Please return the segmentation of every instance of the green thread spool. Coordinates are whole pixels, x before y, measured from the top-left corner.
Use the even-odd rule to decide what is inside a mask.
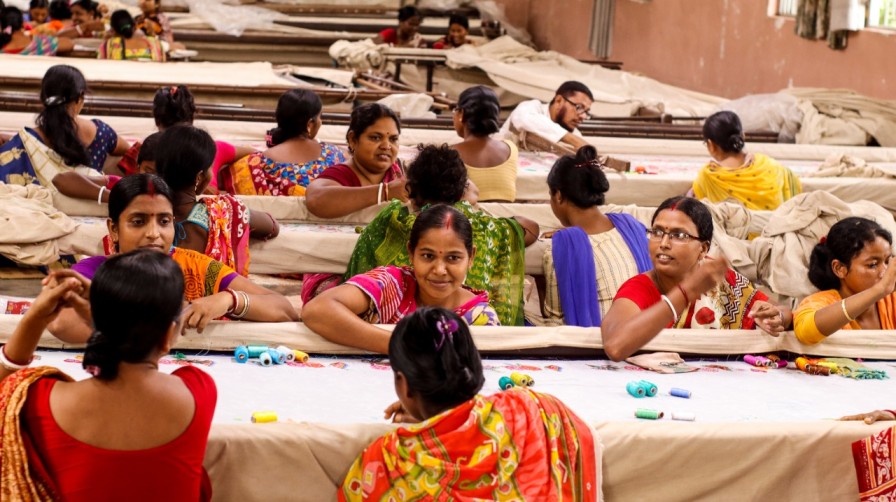
[[[664,415],[663,411],[659,411],[648,409],[644,409],[640,408],[636,410],[635,415],[636,418],[649,419],[653,420],[662,419]]]

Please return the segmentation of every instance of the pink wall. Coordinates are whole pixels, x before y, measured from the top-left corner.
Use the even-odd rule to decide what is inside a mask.
[[[851,34],[847,51],[833,51],[823,42],[806,41],[793,34],[794,21],[787,19],[768,17],[766,0],[655,0],[644,3],[627,0],[616,0],[613,49],[609,59],[624,61],[624,69],[645,74],[660,81],[690,89],[732,98],[754,93],[773,92],[789,86],[806,87],[848,88],[876,98],[896,99],[896,30],[892,36],[877,32],[865,31]],[[582,59],[594,59],[587,46],[594,0],[498,0],[504,4],[512,21],[524,23],[538,45]],[[528,17],[519,12],[528,5]]]

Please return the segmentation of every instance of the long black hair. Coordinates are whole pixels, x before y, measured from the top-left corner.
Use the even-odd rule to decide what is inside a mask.
[[[121,10],[117,10],[112,13],[110,20],[111,27],[115,33],[126,39],[132,38],[136,28],[136,24],[133,18],[128,11],[123,9]]]
[[[0,8],[0,49],[10,42],[12,37],[12,33],[19,31],[23,28],[24,23],[23,14],[19,8],[12,6]],[[7,27],[11,33],[6,33]]]
[[[195,186],[197,177],[200,173],[209,169],[216,155],[216,146],[210,135],[206,131],[187,124],[179,124],[166,129],[159,138],[156,154],[156,171],[175,192],[180,192]]]
[[[98,268],[90,287],[90,302],[95,331],[88,340],[82,366],[101,380],[113,380],[117,376],[120,362],[135,363],[145,361],[163,346],[171,324],[178,319],[183,303],[184,277],[179,265],[165,253],[146,249],[138,249],[127,253],[110,257]]]
[[[466,167],[457,151],[444,144],[440,146],[432,145],[418,146],[419,154],[408,166],[406,175],[408,196],[420,206],[434,203],[454,204],[462,199],[468,178]]]
[[[162,87],[155,94],[153,100],[153,115],[157,128],[164,129],[177,124],[193,124],[196,109],[194,98],[188,87],[183,85],[178,86]]]
[[[489,135],[499,131],[500,102],[495,92],[488,87],[480,85],[465,89],[458,98],[457,108],[463,112],[463,122],[466,127],[474,136],[481,137]]]
[[[86,80],[80,70],[72,66],[66,65],[56,65],[48,69],[42,80],[40,98],[44,107],[37,117],[36,124],[42,131],[52,149],[62,157],[67,165],[89,165],[88,151],[77,136],[75,119],[69,115],[67,105],[82,99],[88,89]]]
[[[849,217],[838,222],[832,226],[823,242],[815,245],[810,256],[808,275],[810,282],[820,290],[840,289],[840,278],[833,272],[832,263],[835,259],[844,264],[848,269],[853,258],[857,256],[867,244],[875,241],[878,237],[882,238],[892,245],[892,235],[880,225],[872,220],[860,217]],[[895,262],[888,266],[896,266]]]
[[[403,374],[411,390],[418,394],[424,403],[441,411],[458,405],[474,397],[484,385],[484,378],[481,358],[466,324],[458,315],[451,311],[440,307],[422,307],[403,319],[396,326],[389,341],[389,359],[393,370]]]
[[[319,97],[314,91],[303,89],[294,89],[284,93],[279,99],[276,110],[277,127],[269,131],[272,146],[280,144],[292,138],[309,134],[307,126],[309,121],[319,115],[322,109],[322,103]]]
[[[610,187],[609,182],[600,165],[596,148],[589,144],[578,149],[575,155],[566,155],[558,159],[552,167],[547,178],[547,183],[552,196],[558,192],[577,207],[584,209],[605,204],[605,195]]]

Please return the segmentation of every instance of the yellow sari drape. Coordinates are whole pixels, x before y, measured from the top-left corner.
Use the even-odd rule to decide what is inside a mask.
[[[792,171],[766,155],[758,153],[752,155],[744,166],[734,169],[723,167],[714,162],[709,163],[700,170],[693,184],[693,189],[696,199],[707,199],[715,203],[734,198],[742,203],[750,210],[773,210],[802,191],[800,181]]]

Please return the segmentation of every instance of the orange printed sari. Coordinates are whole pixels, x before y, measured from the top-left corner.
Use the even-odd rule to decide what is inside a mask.
[[[895,500],[896,496],[896,427],[891,427],[867,438],[852,443],[852,448],[858,483],[860,500],[864,502]]]
[[[337,495],[340,501],[371,500],[498,500],[593,501],[599,499],[600,487],[599,461],[590,428],[556,398],[523,388],[516,388],[489,396],[477,396],[459,406],[418,424],[399,428],[379,439],[365,449],[352,466]]]
[[[20,418],[31,385],[42,378],[56,378],[66,381],[72,381],[69,377],[56,368],[43,366],[24,369],[6,377],[0,385],[0,448],[0,502],[19,501],[33,502],[53,500],[55,490],[34,448]]]

